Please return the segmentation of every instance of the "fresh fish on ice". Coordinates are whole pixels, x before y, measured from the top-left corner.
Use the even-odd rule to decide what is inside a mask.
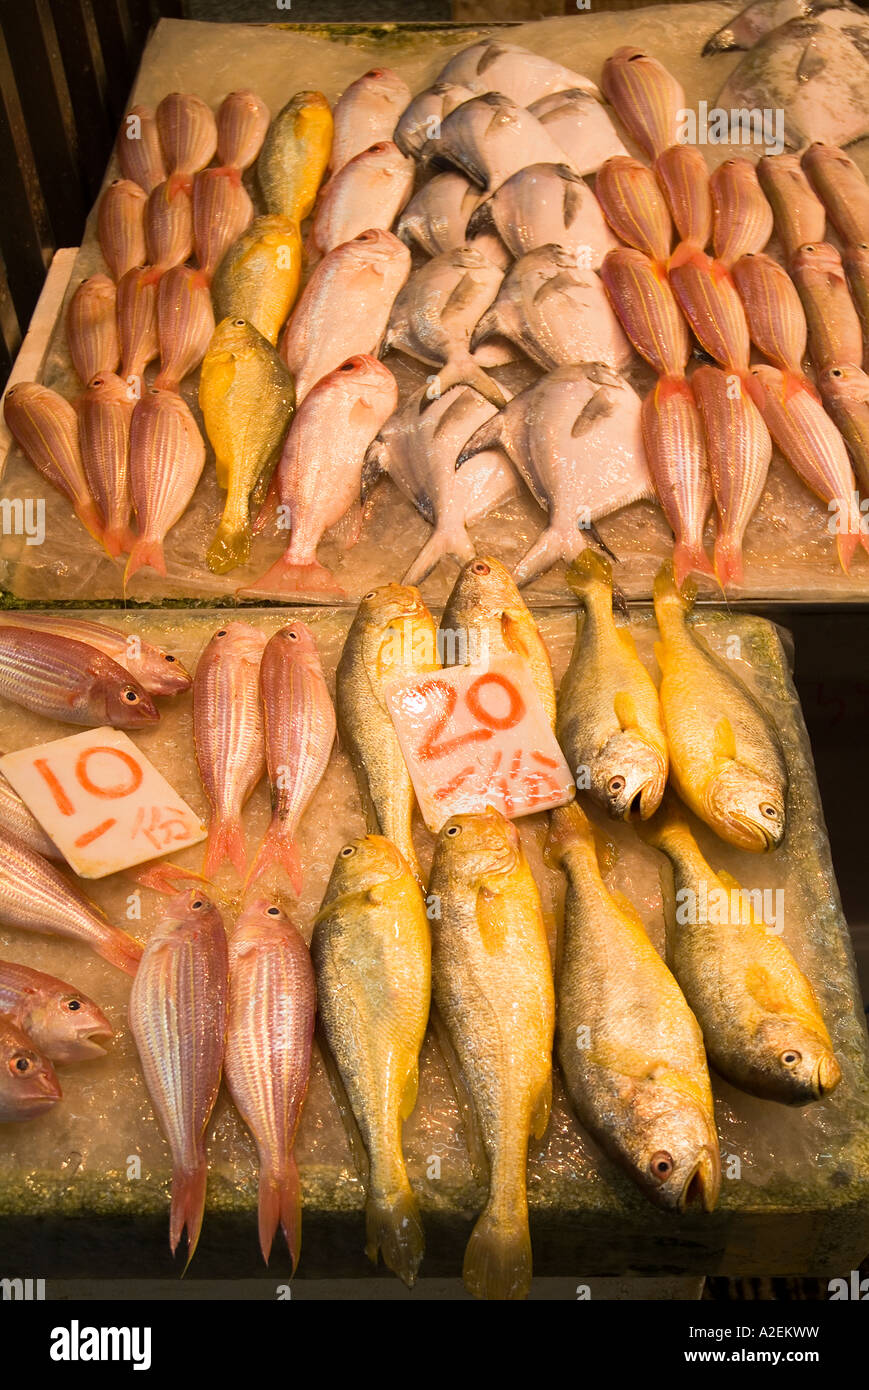
[[[575,253],[587,268],[598,269],[607,253],[620,244],[607,226],[598,201],[584,181],[563,163],[541,163],[522,168],[504,183],[471,214],[467,230],[468,238],[475,239],[485,232],[495,232],[515,258],[542,245],[555,244]]]
[[[398,119],[411,100],[411,91],[400,76],[388,68],[373,68],[346,88],[333,109],[334,128],[329,170],[333,176],[356,156],[380,141],[392,141]]]
[[[86,384],[96,375],[102,372],[116,372],[120,362],[120,351],[117,326],[117,289],[113,280],[108,276],[97,274],[83,280],[70,299],[66,316],[66,336],[72,362],[81,381]]]
[[[456,167],[486,192],[492,193],[514,174],[532,164],[546,163],[566,166],[574,172],[570,158],[535,116],[502,93],[493,91],[472,98],[455,109],[443,120],[438,134],[426,142],[420,154],[421,163],[438,168]]]
[[[605,161],[612,157],[629,155],[604,105],[590,91],[580,88],[573,88],[546,95],[529,105],[529,109],[565,152],[572,167],[582,175],[596,172]]]
[[[549,94],[577,89],[599,97],[597,86],[587,78],[533,51],[492,38],[485,38],[453,55],[438,75],[438,82],[459,83],[480,91],[503,93],[521,106],[527,106]]]
[[[270,123],[270,112],[265,103],[254,93],[248,90],[237,90],[229,93],[222,101],[216,117],[217,135],[217,162],[220,167],[230,167],[243,171],[250,167],[258,156]]]
[[[318,202],[309,239],[309,247],[315,254],[322,255],[372,227],[388,230],[410,197],[414,178],[414,166],[391,141],[381,141],[372,145],[356,156],[329,181]]]

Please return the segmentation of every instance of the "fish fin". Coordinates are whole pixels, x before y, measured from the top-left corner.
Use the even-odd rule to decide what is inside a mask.
[[[493,214],[491,197],[487,199],[478,205],[471,214],[466,225],[465,235],[466,241],[470,241],[482,233],[496,233],[497,229]]]
[[[364,458],[361,481],[361,495],[364,500],[371,491],[380,477],[389,472],[389,449],[380,437],[376,437],[367,448]]]
[[[611,898],[625,917],[647,934],[647,930],[640,914],[635,905],[619,889],[608,889]]]
[[[698,246],[697,242],[690,240],[680,240],[667,261],[667,270],[674,270],[697,259],[698,253],[702,254],[702,248]]]
[[[245,884],[246,889],[250,887],[273,865],[278,864],[286,874],[296,897],[300,896],[303,884],[303,877],[300,856],[296,842],[284,833],[279,823],[272,822],[268,828],[256,855]]]
[[[121,554],[128,553],[135,544],[135,538],[129,527],[125,524],[117,526],[108,527],[102,532],[101,542],[112,558],[118,558]]]
[[[852,530],[844,530],[837,534],[836,543],[837,555],[842,568],[845,573],[849,573],[854,554],[860,542],[860,534]]]
[[[671,864],[668,862],[660,864],[658,877],[662,900],[663,915],[665,927],[665,962],[672,973],[675,964],[676,906],[676,893],[674,872]],[[655,844],[655,840],[648,843]]]
[[[578,438],[593,426],[600,419],[609,417],[613,412],[614,406],[611,398],[608,394],[606,388],[601,388],[594,393],[577,416],[571,430],[571,438]]]
[[[504,919],[504,904],[502,894],[487,887],[484,882],[478,890],[476,898],[476,917],[481,943],[487,953],[492,954],[500,949],[506,937],[506,923]]]
[[[412,1113],[417,1102],[419,1079],[419,1069],[416,1063],[407,1079],[402,1096],[400,1106],[400,1115],[402,1120],[406,1120]]]
[[[722,884],[729,889],[737,889],[741,890],[741,886],[735,878],[726,870],[722,869],[717,871],[717,875]]]
[[[104,545],[104,524],[97,505],[92,499],[89,498],[74,505],[75,513],[81,523],[88,532],[99,544]]]
[[[457,532],[449,533],[443,530],[435,529],[401,580],[403,584],[418,585],[432,572],[443,557],[450,554],[462,563],[472,559],[475,553],[474,546],[463,526],[461,538]]]
[[[221,523],[207,551],[206,560],[209,568],[212,572],[222,574],[246,563],[250,557],[251,537],[249,526],[239,530]]]
[[[119,928],[109,927],[104,937],[94,943],[94,950],[104,959],[126,973],[135,975],[143,954],[143,947],[137,940]]]
[[[209,881],[228,858],[240,875],[244,877],[247,865],[247,857],[243,827],[240,815],[236,814],[225,818],[215,817],[210,827],[203,873]]]
[[[573,558],[568,552],[574,548],[568,545],[563,533],[551,527],[547,527],[532,546],[521,559],[514,570],[514,580],[520,587],[548,569],[560,559]],[[579,548],[583,548],[585,543],[579,537],[577,532]]]
[[[608,560],[590,547],[586,547],[570,565],[566,574],[566,582],[574,594],[583,601],[597,591],[605,589],[611,592],[613,584],[612,569]]]
[[[468,346],[472,355],[482,342],[493,336],[502,334],[504,330],[500,312],[496,301],[482,316],[475,327]]]
[[[538,1140],[542,1139],[549,1124],[552,1106],[552,1078],[551,1072],[539,1093],[531,1113],[530,1122],[530,1131],[533,1137]]]
[[[614,695],[614,712],[622,731],[632,728],[637,728],[639,724],[638,715],[634,698],[629,692],[619,691]]]
[[[762,966],[755,963],[747,967],[745,974],[745,986],[749,994],[763,1010],[776,1014],[787,1014],[793,1011],[794,1001],[787,994],[774,974]]]
[[[660,641],[655,641],[653,645],[654,655],[660,669],[663,673],[665,667],[666,651],[665,644]]]
[[[527,1212],[520,1216],[512,1216],[506,1221],[495,1211],[490,1200],[472,1231],[465,1255],[463,1269],[463,1280],[468,1291],[478,1298],[490,1300],[516,1300],[526,1298],[530,1288],[532,1272],[532,1254]]]
[[[493,416],[477,429],[467,440],[458,456],[456,464],[457,469],[471,458],[480,453],[494,448],[503,447],[503,417],[500,413]]]
[[[355,499],[344,514],[328,530],[326,534],[329,540],[337,544],[342,551],[348,550],[358,542],[361,533],[363,518],[361,501]]]
[[[169,895],[179,892],[189,881],[207,882],[204,876],[167,861],[161,861],[136,870],[129,875],[135,883],[154,891]]]
[[[380,1253],[386,1265],[409,1289],[413,1286],[424,1252],[424,1236],[416,1197],[408,1186],[408,1190],[387,1197],[369,1196],[365,1206],[366,1228],[366,1254],[375,1266]]]
[[[186,1228],[187,1240],[187,1257],[184,1268],[185,1273],[196,1250],[203,1220],[207,1181],[207,1163],[204,1153],[200,1157],[196,1167],[192,1171],[173,1169],[170,1217],[170,1248],[174,1256]]]
[[[144,537],[136,540],[130,552],[124,575],[124,584],[128,583],[133,574],[140,568],[150,568],[165,577],[167,572],[163,547],[163,542],[159,539],[150,540]]]
[[[463,384],[473,387],[476,391],[499,410],[507,403],[507,398],[501,388],[468,353],[451,358],[437,373],[441,396],[454,385]],[[423,396],[421,409],[428,403]]]
[[[734,731],[728,718],[724,715],[716,724],[714,732],[714,744],[716,756],[729,761],[736,759],[737,753]]]
[[[743,559],[741,543],[738,538],[719,533],[714,542],[714,570],[719,583],[724,590],[731,585],[740,585],[743,579]]]
[[[549,818],[549,825],[543,851],[544,859],[549,867],[559,867],[564,854],[576,841],[586,845],[592,841],[592,830],[591,823],[576,799],[565,805],[554,809]]]
[[[527,644],[525,638],[525,630],[520,616],[504,610],[501,617],[501,633],[506,647],[512,652],[524,657],[529,655]]]
[[[285,554],[262,576],[253,583],[238,590],[236,595],[241,598],[272,598],[280,600],[292,599],[301,596],[314,595],[320,600],[345,598],[346,594],[330,571],[315,560],[302,565],[288,561]]]
[[[480,1184],[488,1181],[489,1169],[473,1099],[447,1028],[436,1005],[432,1004],[430,1019],[434,1039],[444,1061],[457,1102],[464,1137],[474,1178]]]
[[[715,578],[713,568],[701,543],[691,545],[682,541],[678,541],[674,544],[673,555],[673,564],[676,584],[681,588],[688,576],[697,572]]]
[[[616,635],[621,644],[631,656],[637,656],[637,649],[635,640],[630,629],[619,625],[616,629]],[[629,618],[629,613],[625,607],[624,615]]]
[[[301,1240],[301,1196],[298,1170],[294,1154],[289,1152],[282,1172],[277,1173],[264,1166],[260,1172],[258,1207],[258,1230],[260,1246],[264,1261],[268,1265],[275,1234],[280,1224],[286,1240],[294,1273],[299,1260]]]

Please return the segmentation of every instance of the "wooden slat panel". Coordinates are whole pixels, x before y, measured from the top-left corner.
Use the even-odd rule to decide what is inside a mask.
[[[5,261],[12,300],[21,326],[26,324],[38,298],[47,265],[53,250],[49,223],[8,50],[3,33],[0,28],[0,203],[0,247]]]
[[[92,203],[101,184],[114,131],[114,125],[108,110],[106,72],[89,0],[64,0],[63,4],[53,5],[52,14],[77,127],[80,165],[88,199]]]
[[[124,0],[87,0],[92,10],[102,52],[106,76],[106,87],[112,127],[116,129],[123,115],[136,63]]]
[[[11,297],[4,263],[0,255],[0,381],[5,381],[21,343],[21,333],[17,315]]]

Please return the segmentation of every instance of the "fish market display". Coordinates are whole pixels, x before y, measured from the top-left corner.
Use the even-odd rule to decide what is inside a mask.
[[[659,374],[674,377],[683,377],[690,353],[690,338],[686,323],[663,271],[642,251],[621,246],[607,255],[601,267],[601,279],[615,311],[628,337],[638,352]]]
[[[74,407],[55,391],[33,382],[20,382],[8,387],[4,397],[4,419],[10,431],[37,472],[55,488],[68,497],[80,522],[95,539],[102,540],[104,525],[98,508],[90,493],[81,458],[77,416]]]
[[[131,676],[129,672],[101,651],[78,640],[43,629],[28,627],[28,614],[20,614],[20,626],[0,625],[0,694],[5,700],[62,722],[97,727],[107,724],[120,728],[137,728],[157,722],[159,714],[150,696]]]
[[[406,404],[389,418],[367,450],[363,472],[363,492],[370,491],[380,474],[387,473],[434,530],[402,579],[405,584],[419,584],[433,569],[447,553],[462,564],[474,555],[474,544],[466,529],[518,491],[518,478],[499,450],[484,450],[456,471],[455,459],[470,435],[496,413],[493,405],[471,387],[452,386],[429,403],[425,387],[410,397]]]
[[[850,454],[860,491],[864,496],[869,494],[869,376],[858,366],[844,363],[830,367],[820,375],[819,384],[824,404],[841,433]]]
[[[715,572],[723,588],[742,582],[743,572],[742,550],[746,528],[760,501],[766,482],[772,451],[769,433],[757,408],[743,382],[730,380],[722,368],[702,365],[691,377],[691,387],[704,427],[707,464],[718,516],[714,553]]]
[[[662,264],[668,260],[673,239],[673,226],[667,204],[651,169],[628,155],[608,160],[598,172],[595,184],[595,193],[609,224],[622,242],[643,252],[655,262]]]
[[[395,681],[423,675],[438,668],[436,626],[417,589],[410,586],[391,583],[363,597],[349,631],[336,672],[336,707],[339,737],[352,762],[369,830],[385,836],[397,847],[414,876],[422,883],[422,875],[413,842],[412,825],[415,800],[412,784],[386,704],[384,690]]]
[[[111,964],[130,975],[135,975],[142,953],[142,946],[124,931],[111,924],[99,908],[93,903],[56,867],[4,829],[0,835],[0,923],[15,930],[59,936],[87,946]]]
[[[849,291],[840,255],[830,243],[804,244],[794,255],[791,262],[791,274],[800,296],[807,321],[809,346],[814,367],[820,372],[833,365],[847,363],[860,364],[863,356],[863,340],[860,322]]]
[[[757,170],[759,181],[773,211],[776,235],[781,243],[787,264],[798,249],[805,244],[823,242],[825,235],[826,213],[823,205],[813,190],[798,158],[794,155],[783,154],[775,156],[764,156],[758,161]]]
[[[469,1291],[480,1298],[515,1299],[528,1295],[532,1268],[526,1185],[527,1150],[530,1137],[541,1139],[548,1125],[552,1091],[552,1054],[555,1008],[551,964],[539,896],[515,827],[492,809],[482,814],[449,818],[438,836],[429,887],[441,905],[441,916],[432,922],[432,995],[462,1083],[467,1087],[488,1172],[488,1195],[465,1252],[463,1279]]]
[[[244,319],[262,334],[272,346],[276,346],[279,333],[295,301],[300,283],[302,248],[298,225],[287,217],[272,215],[255,219],[221,260],[211,286],[216,316],[220,319]]]
[[[130,995],[129,1022],[154,1111],[171,1150],[173,1171],[170,1222],[170,1246],[173,1256],[183,1235],[187,1235],[187,1266],[195,1252],[203,1218],[207,1179],[205,1133],[219,1090],[227,1023],[228,985],[228,957],[226,935],[218,909],[196,889],[171,899],[165,917],[149,939]]]
[[[639,398],[624,378],[603,365],[591,364],[554,370],[516,397],[472,435],[457,458],[458,467],[482,451],[500,446],[523,477],[539,504],[549,512],[549,525],[515,568],[514,579],[522,585],[560,559],[571,560],[586,546],[585,534],[596,520],[653,492],[641,437]]]
[[[125,574],[128,580],[140,567],[149,566],[161,574],[167,571],[163,548],[167,532],[177,523],[189,504],[205,465],[205,446],[191,411],[183,399],[171,391],[153,388],[136,403],[130,426],[130,489],[139,532],[131,550]]]
[[[307,946],[298,928],[276,906],[263,899],[250,903],[238,921],[229,941],[229,985],[224,1074],[233,1101],[256,1142],[259,1158],[259,1241],[267,1265],[277,1227],[282,1227],[294,1269],[299,1259],[301,1235],[301,1201],[299,1178],[293,1147],[308,1084],[316,1002],[316,982]]]
[[[436,168],[455,167],[485,191],[492,193],[514,174],[533,164],[565,165],[574,173],[568,153],[560,147],[534,115],[501,92],[491,91],[464,102],[444,118],[438,133],[427,141],[420,154],[421,161]]]
[[[594,97],[600,96],[596,87],[588,78],[530,50],[492,38],[485,38],[453,55],[438,76],[438,82],[461,83],[476,91],[491,91],[504,93],[520,106],[527,106],[553,93],[580,89]]]
[[[802,155],[802,164],[812,184],[825,206],[827,214],[845,244],[859,245],[869,240],[869,184],[858,167],[845,152],[837,147],[816,142]]]
[[[161,275],[157,294],[156,313],[160,358],[160,370],[153,383],[155,388],[177,392],[184,378],[200,365],[210,344],[215,325],[211,299],[204,272],[184,266],[176,266]]]
[[[631,47],[618,48],[604,65],[601,88],[627,130],[653,161],[676,143],[680,116],[687,105],[683,88],[655,58]]]
[[[194,246],[192,201],[189,186],[182,181],[171,178],[152,191],[147,200],[144,217],[145,240],[148,263],[161,272],[184,262],[191,256]]]
[[[635,813],[646,820],[660,805],[667,779],[668,754],[657,690],[639,656],[629,628],[614,623],[612,569],[604,558],[587,548],[568,570],[567,582],[581,604],[571,661],[559,689],[556,734],[578,784],[614,818],[628,820]]]
[[[445,666],[462,662],[461,640],[465,643],[465,663],[474,665],[492,661],[502,656],[517,656],[528,666],[535,687],[550,721],[554,724],[556,703],[550,659],[538,627],[507,569],[495,558],[487,556],[471,560],[463,567],[447,601],[440,623],[441,649]]]
[[[74,367],[83,383],[87,384],[93,376],[103,372],[114,372],[120,363],[116,306],[117,288],[109,276],[95,275],[83,281],[73,295],[68,306],[66,323],[68,344]]]
[[[273,810],[271,823],[250,872],[251,883],[274,865],[280,865],[298,896],[302,886],[301,862],[294,834],[329,763],[336,727],[336,717],[313,636],[304,623],[295,622],[277,631],[264,648],[260,671],[265,751]]]
[[[218,481],[227,493],[223,517],[206,556],[210,567],[219,574],[245,562],[250,552],[250,496],[280,448],[294,409],[293,379],[268,341],[245,319],[225,319],[217,326],[202,365],[199,389],[199,402],[207,435],[214,451]]]
[[[667,909],[668,959],[701,1028],[710,1063],[726,1079],[755,1096],[799,1106],[828,1095],[840,1083],[841,1071],[811,985],[776,930],[764,924],[734,879],[723,871],[716,872],[703,857],[680,810],[670,801],[643,831],[644,837],[668,856],[672,863],[677,901],[695,904],[693,911],[676,912],[672,895]]]
[[[108,1020],[95,1003],[71,984],[23,965],[0,960],[0,1016],[24,1031],[38,1049],[55,1064],[67,1064],[100,1057],[105,1054],[105,1044],[112,1040],[113,1030]]]
[[[385,340],[386,344],[437,368],[438,388],[441,393],[459,383],[470,385],[494,405],[501,406],[506,401],[502,390],[487,374],[471,352],[470,343],[475,327],[494,300],[503,279],[503,271],[470,245],[438,255],[412,273],[394,303]]]
[[[127,382],[132,378],[142,378],[146,368],[160,353],[157,320],[157,303],[159,284],[162,277],[150,267],[137,267],[127,272],[117,285],[117,328],[121,358],[120,376]]]
[[[380,141],[367,148],[340,169],[329,182],[318,202],[309,239],[309,245],[313,255],[323,255],[371,227],[388,229],[409,198],[413,183],[414,167],[391,141]]]
[[[70,639],[96,649],[132,675],[139,685],[151,695],[171,695],[190,689],[191,677],[176,656],[144,640],[137,634],[128,634],[103,624],[71,616],[28,611],[26,615],[11,612],[0,614],[0,627],[16,627],[24,623],[31,631],[46,632]]]
[[[270,123],[270,113],[265,103],[251,90],[237,90],[229,93],[222,101],[216,116],[217,136],[217,160],[220,167],[244,171],[253,164],[260,152]]]
[[[664,151],[655,161],[655,174],[665,194],[679,237],[702,251],[712,237],[713,211],[710,175],[703,155],[699,150],[685,145],[675,145]]]
[[[101,251],[113,280],[117,283],[128,270],[145,264],[147,260],[144,219],[149,196],[138,184],[126,179],[113,181],[105,190],[100,201],[98,215],[98,236]]]
[[[553,811],[547,850],[567,876],[563,945],[558,969],[556,1050],[577,1116],[615,1162],[622,1166],[654,1204],[678,1213],[695,1204],[711,1212],[718,1199],[721,1179],[719,1149],[703,1036],[681,990],[647,936],[638,915],[625,898],[609,893],[601,875],[592,827],[577,803]],[[588,1044],[577,1046],[584,1029]]]
[[[411,100],[411,93],[403,79],[389,69],[374,68],[352,83],[340,97],[333,111],[334,128],[329,168],[333,176],[356,156],[378,142],[392,140],[398,119]]]
[[[451,82],[439,81],[418,94],[410,100],[401,114],[391,137],[404,155],[411,158],[419,157],[423,147],[432,134],[451,111],[473,96],[478,89]]]
[[[156,108],[156,124],[167,173],[190,177],[208,165],[217,148],[217,127],[213,113],[207,104],[196,95],[174,92],[164,97]]]
[[[301,403],[314,385],[354,355],[377,355],[385,333],[394,300],[410,274],[411,258],[407,249],[391,232],[370,228],[327,254],[316,266],[291,316],[280,342],[280,355],[294,377],[297,404]]]
[[[752,340],[771,362],[783,372],[802,380],[807,340],[807,324],[800,297],[791,278],[780,264],[768,255],[748,253],[733,265],[732,274],[744,307]]]
[[[276,476],[282,527],[291,531],[289,545],[283,556],[259,579],[241,591],[244,596],[284,598],[297,594],[344,597],[332,574],[317,560],[317,548],[325,531],[350,514],[348,541],[352,544],[361,523],[360,496],[365,454],[373,439],[398,404],[397,386],[391,372],[374,358],[362,355],[352,358],[318,382],[302,402],[289,429]]]
[[[298,224],[311,214],[320,184],[328,164],[333,139],[333,120],[330,106],[321,92],[304,91],[296,94],[271,123],[257,163],[257,179],[269,213],[289,218]]]
[[[125,117],[118,134],[115,147],[123,178],[139,185],[147,195],[167,177],[154,109],[141,105],[134,105]]]
[[[243,183],[240,170],[231,166],[207,169],[198,174],[194,182],[192,209],[194,250],[202,273],[210,281],[225,254],[254,220],[254,206]]]
[[[467,228],[468,236],[475,239],[488,230],[495,231],[513,257],[518,257],[543,245],[556,244],[576,254],[585,267],[598,269],[607,253],[619,244],[606,224],[599,203],[583,179],[561,160],[526,164],[499,186],[470,216]]]
[[[724,161],[710,176],[710,188],[713,210],[713,245],[716,259],[730,268],[744,256],[752,255],[763,251],[773,233],[773,212],[759,183],[756,165],[747,159],[735,158]]]
[[[112,557],[129,552],[134,542],[129,520],[132,507],[129,477],[129,433],[135,398],[128,384],[112,373],[105,373],[92,379],[76,403],[82,463],[90,492],[105,522],[101,535],[101,542]]]
[[[416,1198],[408,1179],[402,1148],[402,1122],[413,1112],[417,1096],[419,1057],[429,1016],[431,985],[431,943],[424,902],[414,877],[396,846],[377,834],[349,842],[338,854],[320,911],[315,919],[311,950],[316,973],[320,1019],[335,1077],[346,1098],[344,1110],[357,1164],[366,1189],[366,1254],[375,1265],[380,1253],[386,1265],[410,1287],[414,1283],[425,1245]]]
[[[600,362],[616,370],[625,367],[632,359],[631,348],[612,309],[597,272],[583,269],[576,255],[557,246],[542,246],[517,260],[502,281],[496,299],[479,320],[469,343],[472,353],[490,337],[505,337],[516,344],[539,366],[547,371],[571,363]]]
[[[248,624],[234,621],[216,632],[199,660],[193,684],[193,723],[196,758],[203,787],[212,810],[204,873],[209,879],[227,858],[241,876],[246,873],[247,855],[241,817],[244,806],[265,772],[264,723],[259,689],[260,667],[266,643],[265,634]]]
[[[587,89],[577,87],[548,94],[529,104],[529,109],[567,155],[571,165],[581,175],[594,173],[610,158],[629,154],[606,109],[599,99]]]
[[[29,1121],[46,1112],[62,1098],[61,1088],[51,1062],[21,1029],[9,1019],[0,1014],[0,1123]]]
[[[713,654],[687,621],[692,598],[677,589],[671,570],[665,566],[655,580],[655,612],[660,638],[655,651],[662,674],[659,693],[670,758],[670,778],[681,799],[724,840],[744,850],[757,852],[775,849],[785,835],[788,776],[778,733],[771,719],[726,662]]]

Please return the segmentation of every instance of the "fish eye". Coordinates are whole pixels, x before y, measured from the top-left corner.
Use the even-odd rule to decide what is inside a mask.
[[[761,813],[768,818],[776,818],[778,814],[776,807],[769,803],[762,803],[760,807]]]
[[[340,857],[344,858],[348,858],[355,854],[355,847],[351,845],[347,845],[340,850]]]
[[[780,1059],[783,1065],[790,1068],[798,1064],[801,1060],[801,1054],[797,1051],[793,1049],[789,1049],[782,1053]]]
[[[289,639],[294,642],[299,640],[299,634],[297,630],[291,628],[287,630],[287,634]]]
[[[168,654],[164,654],[164,660],[169,663],[175,663],[177,659],[174,655]]]
[[[245,320],[240,318],[234,321],[234,326],[245,326]]]
[[[191,908],[194,910],[198,910],[204,907],[204,900],[200,897],[196,897],[191,903]]]
[[[836,378],[839,378],[843,376],[843,372],[841,368],[835,367],[830,370],[829,376]]]
[[[276,906],[272,906],[267,909],[267,914],[274,917],[280,915],[280,909]]]
[[[363,596],[363,601],[367,601],[373,599],[376,595],[377,590],[372,590]]]
[[[25,1054],[17,1054],[10,1060],[10,1069],[14,1069],[21,1073],[25,1073],[29,1070],[31,1065],[30,1060]]]
[[[652,1156],[649,1165],[650,1172],[655,1179],[662,1182],[669,1178],[674,1169],[674,1162],[672,1157],[667,1151],[660,1151]]]
[[[472,572],[481,576],[488,575],[491,571],[489,566],[481,561],[477,561],[472,567]]]
[[[89,384],[93,387],[101,387],[104,383],[103,377],[94,377]]]
[[[339,371],[348,372],[354,370],[355,359],[349,359],[339,366]]]
[[[807,244],[802,248],[808,252],[814,252],[817,248],[811,244]]]
[[[452,825],[447,827],[446,831],[446,835],[450,837],[454,837],[460,834],[460,827],[456,825]]]
[[[123,692],[124,699],[130,703],[138,703],[139,699],[138,693],[132,687],[126,687]]]
[[[228,634],[226,629],[220,629],[215,634],[216,637],[222,637]]]
[[[67,1003],[67,1008],[71,1011],[78,1011],[82,1006],[81,1001],[75,998],[72,998]]]
[[[626,779],[620,775],[615,775],[608,780],[607,787],[609,792],[614,795],[624,790],[626,783]]]

